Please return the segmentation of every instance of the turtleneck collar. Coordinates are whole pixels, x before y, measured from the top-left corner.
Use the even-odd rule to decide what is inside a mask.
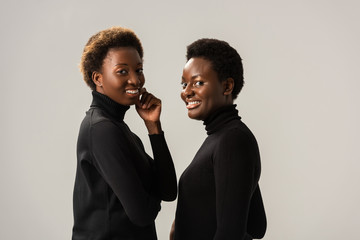
[[[238,111],[236,108],[236,104],[232,105],[228,105],[220,108],[213,113],[205,119],[203,123],[207,132],[208,136],[209,135],[219,130],[227,123],[232,120],[238,119],[242,119],[238,116]]]
[[[93,99],[91,106],[92,107],[98,107],[104,110],[110,115],[116,119],[120,121],[123,121],[126,111],[131,107],[123,105],[122,105],[114,101],[110,98],[107,96],[96,91],[92,91]]]

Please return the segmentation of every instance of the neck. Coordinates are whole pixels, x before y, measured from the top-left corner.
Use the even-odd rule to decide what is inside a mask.
[[[203,124],[206,126],[205,128],[207,132],[208,136],[209,135],[221,129],[229,122],[233,120],[239,120],[240,118],[238,115],[238,110],[236,109],[236,105],[227,105],[218,109],[205,119]]]
[[[91,107],[97,107],[102,109],[112,117],[116,119],[116,120],[123,121],[126,111],[131,107],[122,105],[112,100],[112,99],[105,95],[96,91],[92,92],[93,97],[93,101],[91,105]]]

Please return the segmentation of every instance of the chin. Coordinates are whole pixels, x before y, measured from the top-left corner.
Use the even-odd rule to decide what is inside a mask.
[[[123,105],[132,106],[130,105],[135,105],[138,99],[134,98],[129,98],[131,99],[127,98],[129,99],[123,99],[126,101],[123,101]]]
[[[190,119],[199,120],[203,120],[203,119],[199,114],[188,112],[188,116]]]

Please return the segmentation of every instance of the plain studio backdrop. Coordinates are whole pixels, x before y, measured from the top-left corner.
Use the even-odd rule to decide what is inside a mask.
[[[2,104],[0,146],[0,239],[55,240],[70,239],[73,221],[72,210],[72,196],[76,165],[76,142],[80,123],[91,102],[91,92],[82,79],[78,66],[83,48],[89,37],[99,31],[112,26],[123,26],[133,29],[142,41],[144,49],[146,88],[163,100],[162,123],[175,164],[178,178],[190,162],[206,136],[202,122],[188,119],[184,103],[180,99],[182,69],[185,63],[186,45],[202,37],[218,38],[229,42],[242,55],[245,72],[245,85],[236,102],[243,121],[252,129],[259,143],[262,159],[262,174],[260,182],[268,219],[268,229],[265,240],[339,239],[360,239],[359,227],[360,207],[360,153],[359,148],[360,124],[360,69],[360,2],[355,0],[255,1],[215,1],[211,0],[153,1],[36,1],[0,0],[0,43],[1,90],[0,99]],[[156,220],[159,240],[167,240],[177,202],[163,202],[161,211]],[[152,155],[145,126],[133,107],[127,113],[126,120],[132,130],[141,137],[149,154]]]

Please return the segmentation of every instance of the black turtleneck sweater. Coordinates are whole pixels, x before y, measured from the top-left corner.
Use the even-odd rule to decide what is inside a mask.
[[[77,146],[77,168],[73,199],[74,223],[72,240],[123,240],[146,239],[153,240],[157,239],[154,221],[160,209],[161,200],[171,201],[175,199],[177,194],[176,177],[173,162],[163,134],[149,135],[153,151],[154,161],[145,152],[141,140],[130,130],[123,120],[125,113],[130,107],[121,105],[104,95],[94,91],[91,107],[81,124]]]
[[[262,238],[266,230],[266,218],[258,182],[260,175],[260,157],[257,143],[255,138],[249,129],[241,120],[236,109],[236,105],[221,108],[215,112],[204,121],[208,136],[198,151],[191,163],[183,173],[179,182],[179,192],[175,223],[175,240],[226,240]]]

